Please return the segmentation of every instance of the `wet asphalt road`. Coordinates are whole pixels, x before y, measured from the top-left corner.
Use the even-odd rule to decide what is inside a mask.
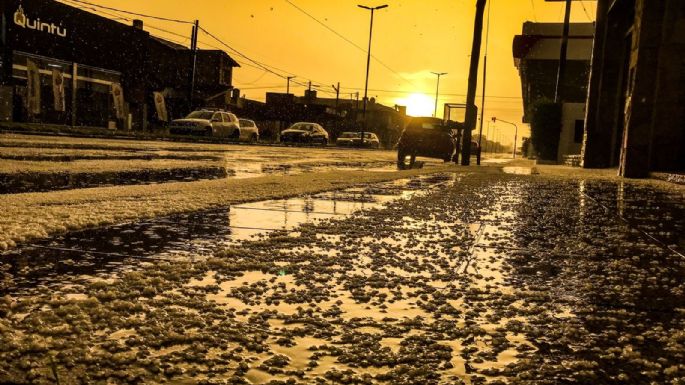
[[[0,383],[339,384],[685,384],[685,196],[682,189],[630,181],[515,175],[474,170],[405,179],[280,200],[256,201],[203,211],[79,231],[23,244],[2,254],[0,266]],[[336,166],[322,164],[319,155],[312,166],[289,166],[282,169],[313,173]],[[379,167],[376,159],[361,167]]]

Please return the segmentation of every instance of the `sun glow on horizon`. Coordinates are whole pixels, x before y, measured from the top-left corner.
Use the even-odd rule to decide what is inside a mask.
[[[433,98],[423,93],[412,93],[406,97],[397,99],[396,101],[398,105],[403,105],[407,107],[407,115],[414,116],[422,116],[428,117],[432,116],[434,112],[435,102]]]

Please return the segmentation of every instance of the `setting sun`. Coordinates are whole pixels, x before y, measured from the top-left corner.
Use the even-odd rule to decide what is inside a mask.
[[[432,116],[434,112],[435,103],[434,99],[422,93],[413,93],[408,96],[404,98],[397,99],[397,104],[401,105],[405,105],[407,108],[407,114],[413,116]]]

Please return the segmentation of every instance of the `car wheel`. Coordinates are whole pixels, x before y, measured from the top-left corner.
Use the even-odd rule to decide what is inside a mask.
[[[206,127],[204,132],[205,136],[210,137],[214,136],[213,135],[213,131],[212,127]]]
[[[326,147],[328,143],[328,140],[326,138],[322,138],[321,145],[324,147]]]
[[[231,139],[236,140],[236,141],[240,139],[240,129],[236,128],[232,131]]]
[[[258,139],[257,134],[255,134],[253,133],[250,138],[250,143],[255,144],[257,143]]]
[[[398,151],[397,165],[398,169],[402,170],[411,169],[415,162],[416,158],[416,154],[412,152],[410,153],[407,149],[401,148]]]

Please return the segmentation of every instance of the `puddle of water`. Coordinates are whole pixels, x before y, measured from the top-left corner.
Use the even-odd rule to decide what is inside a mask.
[[[10,194],[30,192],[38,192],[121,185],[130,185],[185,181],[193,181],[205,179],[220,179],[224,178],[235,179],[253,178],[268,175],[291,175],[315,172],[326,172],[338,170],[378,172],[395,171],[394,166],[377,166],[373,163],[368,165],[339,165],[335,164],[314,166],[293,164],[268,164],[256,162],[234,163],[228,162],[222,167],[214,165],[216,161],[213,157],[206,167],[189,168],[150,169],[129,171],[117,171],[92,173],[72,172],[34,172],[0,173],[0,194]],[[134,155],[132,159],[147,160],[139,155]]]
[[[193,181],[203,179],[217,179],[229,177],[226,168],[209,166],[208,167],[198,168],[165,169],[159,170],[154,169],[130,171],[91,173],[36,172],[22,173],[0,173],[0,194],[12,194],[30,192],[42,192],[93,187],[101,187],[117,185],[131,185],[178,181]]]
[[[0,254],[5,266],[0,274],[9,278],[0,281],[0,295],[15,294],[30,295],[31,288],[44,284],[55,286],[88,281],[94,279],[109,279],[123,272],[131,270],[141,263],[158,259],[195,259],[210,255],[214,250],[281,229],[292,230],[304,223],[313,223],[323,220],[343,217],[359,211],[382,207],[395,199],[399,199],[406,193],[424,192],[439,183],[452,180],[452,176],[430,176],[379,184],[368,187],[398,194],[390,195],[358,194],[358,189],[354,189],[318,194],[313,197],[296,198],[248,203],[207,211],[176,215],[139,222],[78,231],[17,248]]]
[[[523,175],[533,175],[538,174],[538,172],[535,167],[523,167],[513,166],[511,167],[503,167],[502,170],[503,172],[508,174]]]

